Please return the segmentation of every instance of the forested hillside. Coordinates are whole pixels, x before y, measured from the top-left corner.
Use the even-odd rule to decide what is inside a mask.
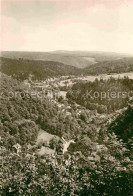
[[[53,61],[62,63],[67,65],[71,65],[78,68],[84,68],[93,64],[98,63],[96,62],[110,61],[123,58],[124,57],[128,56],[128,55],[116,53],[106,52],[102,52],[76,51],[64,51],[60,50],[62,51],[44,52],[37,52],[11,51],[3,51],[1,52],[1,56],[6,58],[17,59],[39,60],[46,61]]]
[[[129,101],[133,100],[133,80],[128,78],[128,77],[123,78],[125,79],[117,79],[111,78],[107,80],[102,80],[104,79],[99,80],[97,79],[93,82],[91,82],[81,81],[73,85],[72,90],[71,88],[67,94],[67,98],[68,98],[70,102],[77,101],[75,102],[91,110],[97,110],[98,113],[110,113],[123,108],[127,106]]]
[[[31,60],[35,60],[48,61],[52,61],[59,62],[63,64],[70,65],[79,68],[83,68],[87,66],[91,65],[95,63],[95,60],[94,60],[90,58],[84,58],[84,54],[83,57],[78,55],[58,53],[50,52],[14,52],[8,51],[10,52],[2,52],[1,56],[6,58],[17,59],[22,58],[26,60],[26,59]]]
[[[131,57],[127,57],[129,58],[124,58],[116,60],[107,61],[103,61],[99,63],[97,63],[93,65],[87,67],[83,70],[87,73],[86,74],[94,75],[103,74],[118,73],[133,72],[133,58]]]
[[[133,146],[133,108],[131,104],[128,109],[113,121],[110,125],[108,129],[108,130],[113,132],[117,134],[119,137],[121,139],[126,142],[128,142],[130,148],[132,148]]]
[[[15,59],[1,58],[0,61],[1,64],[0,67],[1,72],[20,80],[28,79],[30,74],[33,75],[32,80],[43,80],[49,77],[55,77],[65,75],[76,75],[80,73],[80,69],[74,67],[69,65],[65,65],[65,64],[53,61],[47,61],[31,60]]]
[[[32,75],[32,80],[43,80],[49,77],[56,77],[66,75],[73,75],[77,76],[86,75],[94,75],[105,74],[118,73],[133,72],[133,58],[130,57],[116,60],[113,60],[103,61],[99,63],[96,63],[85,68],[81,69],[68,64],[66,64],[54,61],[31,60],[23,59],[22,58],[16,59],[12,59],[1,57],[0,60],[0,71],[15,78],[20,80],[24,80],[29,78],[29,75]]]
[[[23,96],[17,97],[9,96],[11,92],[19,92],[22,96],[25,90],[24,84],[2,73],[0,81],[0,88],[1,102],[0,107],[1,153],[2,158],[1,169],[2,178],[1,183],[1,195],[17,195],[28,196],[35,195],[39,196],[44,195],[48,196],[53,195],[66,196],[80,196],[90,195],[99,196],[106,195],[110,196],[133,195],[133,164],[132,160],[133,156],[133,151],[128,146],[128,139],[125,143],[116,136],[115,131],[108,131],[108,127],[110,116],[108,115],[102,117],[93,111],[84,109],[78,114],[75,106],[72,103],[71,115],[67,115],[55,104],[45,98],[40,100],[31,96],[29,91],[28,97]],[[54,141],[52,140],[49,144],[43,143],[37,144],[36,141],[40,129],[46,131],[59,137],[59,139]],[[65,153],[59,154],[57,149],[62,148],[62,136],[67,140],[73,139],[74,141]],[[55,154],[46,154],[40,155],[39,152],[42,146],[55,150]],[[132,106],[127,111],[128,115],[123,115],[122,123],[125,121],[129,121],[132,117]],[[133,130],[131,124],[127,123],[127,129]],[[125,136],[131,138],[130,132]],[[18,145],[20,150],[14,151]],[[120,80],[119,84],[123,84]]]

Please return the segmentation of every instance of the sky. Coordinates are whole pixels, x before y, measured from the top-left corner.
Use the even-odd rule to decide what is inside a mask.
[[[116,52],[129,53],[133,54],[133,0],[22,0],[1,0],[1,36],[0,40],[1,44],[1,50],[16,51],[43,51],[66,50],[101,51],[109,51]]]

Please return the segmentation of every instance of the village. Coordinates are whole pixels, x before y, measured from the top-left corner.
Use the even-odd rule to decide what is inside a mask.
[[[30,75],[29,79],[24,81],[24,83],[27,87],[27,88],[31,90],[31,89],[36,92],[42,92],[43,96],[43,98],[47,98],[48,99],[53,103],[57,105],[67,116],[71,116],[71,110],[72,112],[71,104],[68,103],[68,100],[66,95],[68,90],[69,90],[76,81],[74,80],[76,80],[75,76],[63,76],[56,78],[49,78],[43,81],[37,81],[39,80],[34,81],[30,78],[32,78]],[[84,107],[79,105],[75,103],[75,104],[77,111],[77,115],[79,115],[84,108]]]

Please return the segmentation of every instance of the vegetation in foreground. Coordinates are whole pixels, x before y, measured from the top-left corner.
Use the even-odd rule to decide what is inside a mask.
[[[74,104],[72,108],[71,115],[66,115],[53,103],[46,99],[38,100],[31,97],[27,102],[27,98],[17,99],[13,97],[9,99],[8,94],[9,91],[20,91],[22,94],[25,88],[20,82],[2,74],[0,88],[1,98],[0,111],[1,151],[1,155],[2,159],[1,164],[1,196],[11,195],[34,196],[44,195],[75,196],[86,196],[90,195],[95,196],[101,196],[105,195],[112,196],[126,196],[133,195],[133,156],[132,135],[133,131],[132,120],[133,109],[131,105],[125,112],[122,112],[110,125],[109,121],[112,117],[108,114],[102,118],[94,112],[84,109],[78,116]],[[37,136],[40,129],[56,135],[60,138],[58,141],[53,141],[49,144],[44,143],[39,145],[36,145]],[[68,151],[62,154],[57,151],[62,147],[62,137],[68,140],[72,139],[76,142],[69,146]],[[49,154],[39,155],[38,151],[43,145],[55,149],[55,154],[51,155]],[[14,148],[19,144],[19,149]],[[126,123],[126,128],[122,125]]]

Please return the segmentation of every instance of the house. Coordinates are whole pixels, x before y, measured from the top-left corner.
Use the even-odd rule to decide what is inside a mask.
[[[14,150],[17,154],[21,152],[21,145],[17,143],[18,144],[13,145]]]

